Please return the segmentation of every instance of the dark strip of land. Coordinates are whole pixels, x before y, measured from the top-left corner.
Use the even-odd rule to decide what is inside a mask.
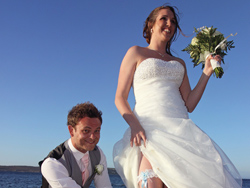
[[[0,171],[5,171],[20,172],[38,172],[36,173],[40,172],[40,168],[37,166],[38,167],[30,166],[1,166],[0,164]],[[114,168],[108,168],[108,173],[111,174],[117,174]]]
[[[39,167],[29,166],[0,166],[0,171],[8,171],[23,172],[40,172],[40,168]]]

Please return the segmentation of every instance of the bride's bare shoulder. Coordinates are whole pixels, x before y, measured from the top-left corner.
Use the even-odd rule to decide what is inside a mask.
[[[135,46],[131,46],[133,47],[130,47],[128,51],[129,53],[141,55],[145,50],[145,47]]]
[[[141,61],[141,59],[143,59],[145,52],[145,47],[135,46],[133,46],[129,48],[125,56],[127,60],[127,58],[128,58],[134,62],[137,63]]]

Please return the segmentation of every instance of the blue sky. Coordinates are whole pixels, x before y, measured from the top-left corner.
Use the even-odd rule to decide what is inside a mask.
[[[180,57],[186,62],[191,86],[195,86],[201,74],[201,67],[194,68],[188,53],[180,51],[191,42],[193,27],[213,26],[226,36],[232,33],[238,33],[238,35],[229,39],[234,40],[236,48],[231,50],[225,58],[224,73],[223,79],[217,79],[212,76],[201,101],[190,117],[204,131],[222,148],[236,166],[243,178],[250,178],[250,131],[249,108],[250,104],[249,43],[250,24],[248,25],[250,1],[216,0],[204,1],[188,0],[155,1],[143,0],[94,0],[90,1],[80,0],[71,1],[67,0],[45,0],[41,1],[27,0],[0,0],[0,21],[1,25],[0,34],[0,123],[1,127],[0,138],[2,145],[0,161],[0,165],[25,165],[38,166],[38,161],[42,159],[56,146],[70,137],[66,125],[68,111],[78,103],[89,101],[95,104],[103,113],[103,125],[99,145],[106,154],[109,167],[113,167],[112,156],[113,145],[120,139],[128,126],[120,115],[114,104],[114,100],[120,64],[128,48],[134,45],[148,46],[142,35],[143,24],[146,18],[153,9],[167,2],[179,8],[181,20],[180,24],[184,33],[190,37],[180,36],[172,47],[174,55]],[[129,102],[133,108],[134,104],[133,93],[131,91]]]

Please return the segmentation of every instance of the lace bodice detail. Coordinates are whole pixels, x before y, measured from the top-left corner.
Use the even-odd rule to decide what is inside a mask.
[[[183,79],[185,70],[182,64],[177,61],[165,61],[160,59],[154,58],[148,58],[142,62],[137,68],[134,75],[133,86],[136,103],[135,107],[134,112],[140,116],[140,114],[151,116],[154,114],[158,116],[160,112],[165,116],[174,118],[178,117],[184,118],[188,118],[187,110],[179,89]]]
[[[184,68],[182,64],[177,61],[171,60],[173,61],[165,61],[160,59],[154,58],[148,58],[141,62],[141,63],[136,70],[134,77],[134,82],[138,82],[142,81],[146,79],[155,78],[155,77],[162,78],[174,81],[179,85],[181,84],[183,78],[184,72]]]

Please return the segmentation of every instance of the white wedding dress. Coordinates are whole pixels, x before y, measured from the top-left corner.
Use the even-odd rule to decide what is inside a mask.
[[[183,65],[176,61],[166,61],[154,58],[148,58],[141,63],[136,70],[134,76],[133,86],[136,103],[134,109],[134,113],[143,127],[146,133],[147,139],[146,147],[142,145],[139,147],[134,146],[130,148],[130,140],[131,132],[129,127],[126,131],[123,138],[115,144],[113,152],[114,163],[116,170],[121,177],[127,188],[138,188],[137,178],[141,152],[150,162],[154,171],[168,188],[240,188],[242,183],[241,177],[235,167],[223,152],[209,136],[196,126],[193,121],[188,118],[188,113],[183,100],[180,94],[179,90],[184,74],[184,69]]]

